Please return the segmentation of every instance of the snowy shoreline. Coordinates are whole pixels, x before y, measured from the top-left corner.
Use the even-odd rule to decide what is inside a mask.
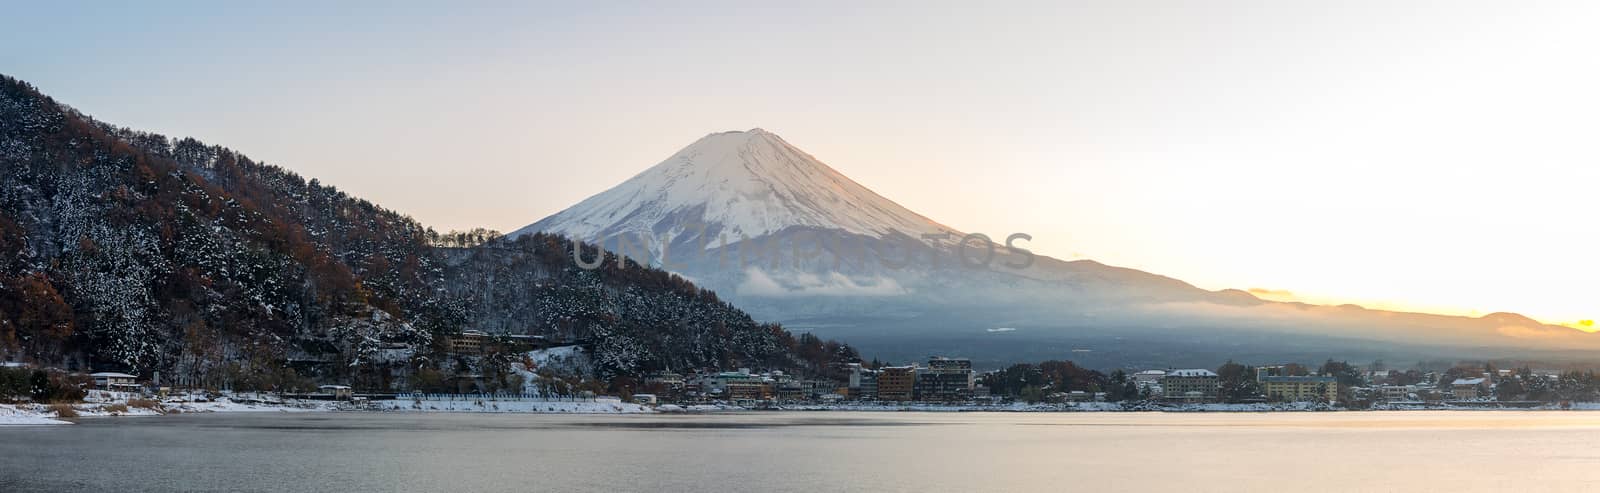
[[[87,399],[83,402],[68,404],[0,404],[0,426],[11,425],[57,425],[74,424],[69,419],[80,418],[161,416],[171,414],[229,412],[311,412],[336,410],[332,402],[292,401],[279,404],[266,404],[235,402],[226,398],[207,401],[172,401],[160,402],[152,401],[140,406],[130,405],[130,399],[117,397],[103,398]],[[64,417],[56,410],[58,406],[70,407],[72,415]]]
[[[593,400],[496,400],[488,399],[466,400],[459,399],[449,400],[436,399],[428,400],[414,400],[404,399],[372,401],[347,409],[356,412],[438,412],[461,413],[522,413],[545,414],[630,414],[655,413],[654,409],[638,404],[623,402],[619,399],[598,398]]]
[[[1094,412],[1099,413],[1144,412],[1180,413],[1232,413],[1414,411],[1600,411],[1600,403],[1574,403],[1568,408],[1552,405],[1525,408],[1403,405],[1353,410],[1312,403],[1141,405],[1129,406],[1113,403],[975,405],[903,404],[805,404],[752,408],[725,404],[663,405],[652,407],[605,398],[585,401],[491,400],[390,400],[359,403],[327,401],[286,400],[272,403],[237,402],[225,397],[207,401],[170,400],[153,407],[134,407],[122,396],[99,396],[91,401],[69,405],[77,416],[62,418],[50,404],[0,404],[0,426],[70,425],[72,418],[139,417],[192,413],[278,412],[415,413],[566,414],[707,414],[761,412],[999,412],[1054,413]]]
[[[658,412],[654,408],[605,397],[588,400],[410,399],[357,402],[289,399],[229,396],[212,399],[189,396],[168,399],[164,401],[140,400],[135,396],[114,392],[93,391],[83,402],[68,404],[0,404],[0,425],[73,425],[72,418],[161,416],[169,414],[258,412],[351,412],[523,413],[528,414],[637,414]],[[62,406],[71,408],[71,416],[62,417],[56,410]]]

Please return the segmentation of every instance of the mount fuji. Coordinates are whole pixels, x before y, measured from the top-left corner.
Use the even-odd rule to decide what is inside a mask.
[[[739,238],[754,238],[801,226],[865,235],[913,234],[954,232],[875,193],[767,131],[759,129],[725,132],[708,135],[663,161],[615,187],[514,233],[557,232],[586,239],[626,234],[682,233],[687,221],[697,221]]]
[[[1473,318],[1265,301],[1241,290],[1208,291],[1172,278],[1087,260],[1063,261],[1026,250],[1026,237],[993,238],[966,234],[910,210],[856,182],[773,133],[758,129],[709,134],[619,185],[507,235],[511,238],[538,232],[553,233],[596,244],[636,260],[661,267],[710,288],[757,317],[851,342],[867,353],[907,359],[936,354],[961,354],[987,364],[1063,357],[1108,366],[1212,364],[1226,357],[1262,363],[1294,358],[1374,358],[1401,361],[1461,357],[1563,357],[1576,350],[1600,348],[1600,336],[1507,314]]]

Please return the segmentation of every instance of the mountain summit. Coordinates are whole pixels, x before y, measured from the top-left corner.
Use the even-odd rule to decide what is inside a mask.
[[[712,236],[723,234],[730,242],[769,235],[794,227],[825,229],[878,237],[900,234],[916,238],[928,233],[955,232],[875,193],[770,132],[759,129],[714,133],[703,137],[659,163],[615,187],[591,197],[570,208],[512,233],[512,237],[535,232],[548,232],[597,241],[625,234],[653,236],[684,233],[682,227],[704,225]]]

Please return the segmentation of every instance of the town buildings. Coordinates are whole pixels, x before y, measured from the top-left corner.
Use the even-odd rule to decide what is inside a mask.
[[[96,388],[103,390],[130,391],[138,391],[140,386],[136,384],[136,376],[123,373],[113,372],[98,372],[90,375]]]
[[[351,387],[343,385],[322,385],[318,387],[320,393],[331,396],[333,400],[347,401],[353,399],[353,391]]]
[[[692,371],[685,375],[669,372],[653,373],[646,377],[646,387],[661,400],[726,401],[757,401],[796,402],[823,400],[842,391],[843,382],[822,378],[800,378],[781,371],[753,372],[747,367],[734,371]]]
[[[468,330],[455,335],[447,336],[447,344],[450,354],[460,356],[473,356],[499,352],[504,353],[518,353],[551,347],[555,345],[552,341],[542,336],[519,334],[505,334],[493,335],[480,331]]]
[[[481,354],[484,341],[488,336],[484,332],[469,330],[456,335],[448,336],[447,341],[450,353],[456,355],[472,355]]]
[[[887,401],[909,401],[913,400],[915,393],[916,366],[912,365],[896,366],[879,368],[877,379],[877,399]]]
[[[797,401],[804,400],[808,397],[809,389],[805,381],[795,379],[787,376],[781,372],[772,372],[774,394],[779,401]]]
[[[945,402],[964,402],[973,400],[976,387],[976,375],[969,359],[961,358],[932,357],[925,368],[912,365],[882,367],[874,370],[855,363],[848,366],[848,381],[845,388],[849,397],[858,400]],[[818,381],[819,390],[823,383]]]
[[[1390,402],[1401,401],[1410,401],[1417,400],[1418,386],[1414,385],[1382,385],[1380,389],[1383,399]]]
[[[681,389],[684,385],[684,376],[674,372],[668,371],[649,373],[644,380],[647,385],[657,385],[671,389]]]
[[[1161,380],[1165,377],[1167,372],[1164,370],[1155,369],[1157,370],[1146,370],[1135,373],[1132,377],[1138,390],[1141,394],[1153,396],[1160,396],[1162,393]]]
[[[725,371],[700,375],[698,379],[700,388],[709,395],[725,395],[729,386],[734,385],[743,385],[755,383],[766,383],[765,378],[760,375],[752,374],[748,368],[742,368],[737,371]]]
[[[755,379],[729,381],[725,386],[726,398],[731,401],[752,400],[765,400],[773,397],[773,388],[770,383]]]
[[[1257,378],[1263,393],[1269,401],[1284,402],[1335,402],[1338,398],[1338,383],[1334,377],[1322,376],[1262,376]]]
[[[915,400],[933,402],[957,402],[971,400],[975,379],[970,360],[962,358],[952,358],[936,357],[929,360],[927,368],[916,371]]]
[[[1262,366],[1255,367],[1255,377],[1258,382],[1266,377],[1279,376],[1291,376],[1286,366],[1282,365],[1264,365]]]
[[[1106,399],[1106,392],[1073,391],[1067,392],[1059,392],[1051,395],[1048,400],[1052,402],[1082,403],[1091,402],[1104,402]]]
[[[1486,394],[1487,378],[1461,378],[1453,381],[1451,385],[1452,395],[1455,400],[1475,400]]]
[[[859,400],[878,400],[878,370],[864,368],[860,363],[850,363],[849,368],[849,379],[847,383],[848,397]]]
[[[1166,400],[1189,403],[1198,403],[1215,402],[1218,396],[1219,382],[1219,376],[1210,370],[1200,369],[1182,369],[1168,371],[1161,381],[1163,396]]]

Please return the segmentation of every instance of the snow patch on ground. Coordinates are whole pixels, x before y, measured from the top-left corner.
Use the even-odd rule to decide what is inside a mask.
[[[31,405],[20,405],[0,404],[0,426],[19,425],[53,425],[72,424],[55,418],[55,413],[41,406]]]
[[[236,402],[227,398],[220,398],[209,402],[169,402],[164,404],[164,408],[168,412],[192,413],[197,412],[302,412],[329,411],[338,409],[338,403],[331,401],[287,401],[275,403],[243,402]]]
[[[562,374],[577,375],[587,374],[592,365],[592,361],[588,353],[580,346],[575,345],[536,350],[526,353],[528,357],[534,364],[533,370],[542,369],[550,369]]]
[[[325,401],[276,400],[265,402],[250,398],[224,396],[211,398],[198,394],[176,396],[160,401],[149,399],[136,406],[129,403],[144,398],[130,393],[90,390],[82,402],[69,404],[78,417],[132,417],[155,416],[176,413],[241,412],[290,412],[329,411],[341,409],[339,402]],[[41,404],[0,404],[0,425],[72,424],[62,420],[50,406]]]
[[[696,404],[686,405],[664,404],[656,407],[656,412],[671,413],[682,413],[687,412],[691,413],[712,412],[728,412],[749,411],[749,408],[727,404]]]
[[[618,399],[599,398],[594,400],[569,401],[511,400],[396,400],[372,401],[366,404],[365,409],[380,411],[420,412],[508,413],[565,413],[612,414],[653,413],[653,409],[639,404],[625,403]]]
[[[161,410],[146,408],[120,406],[116,404],[101,405],[85,404],[81,404],[73,406],[79,417],[103,417],[126,416],[158,416],[165,413]]]
[[[522,393],[531,394],[539,394],[543,389],[542,384],[544,379],[536,373],[540,370],[549,370],[558,375],[583,376],[592,374],[593,363],[589,354],[580,346],[564,346],[531,351],[526,353],[525,361],[512,363],[512,370],[524,380]]]

